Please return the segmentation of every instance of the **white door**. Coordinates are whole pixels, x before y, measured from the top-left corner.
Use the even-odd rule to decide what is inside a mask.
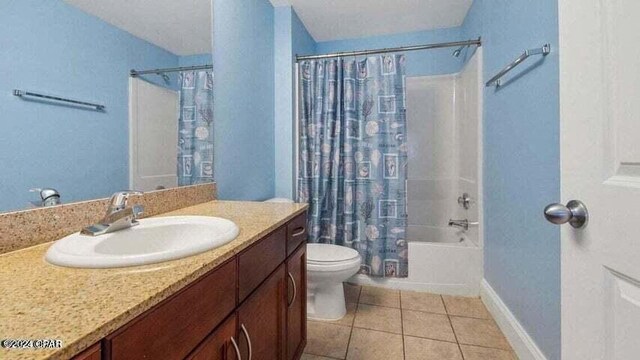
[[[130,87],[130,188],[142,191],[149,191],[161,188],[177,187],[177,155],[178,133],[178,116],[179,96],[177,92],[147,82],[136,78],[131,78]]]
[[[590,213],[589,222],[585,229],[576,229],[562,224],[562,360],[612,359],[629,360],[640,359],[640,20],[640,0],[559,0],[561,159],[562,202],[577,199],[583,201]]]

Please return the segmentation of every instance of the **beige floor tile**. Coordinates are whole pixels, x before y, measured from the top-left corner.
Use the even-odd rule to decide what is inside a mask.
[[[360,296],[359,302],[366,304],[400,308],[400,296],[398,290],[388,289],[375,287],[363,286],[361,291]]]
[[[451,320],[457,339],[460,344],[476,345],[502,349],[511,350],[509,343],[493,320],[450,316]]]
[[[456,340],[448,315],[437,314],[408,310],[402,310],[403,334],[418,337],[455,342]]]
[[[314,355],[304,353],[306,354],[303,354],[300,360],[333,360],[333,358],[332,358],[321,356]]]
[[[423,311],[442,314],[447,314],[441,297],[442,296],[435,294],[407,291],[401,291],[401,307],[404,309]]]
[[[344,283],[344,285],[345,299],[347,303],[358,303],[361,289],[361,286],[349,283]]]
[[[479,298],[462,297],[452,296],[443,296],[447,313],[451,315],[488,319],[493,319],[483,303]]]
[[[463,360],[458,344],[454,343],[438,341],[427,339],[406,336],[404,337],[405,353],[405,360]]]
[[[320,322],[309,321],[307,325],[308,336],[307,345],[304,351],[309,354],[324,356],[341,359],[345,358],[351,331],[350,327]]]
[[[465,360],[517,360],[516,355],[512,352],[504,350],[465,345],[461,345],[461,347]]]
[[[352,360],[403,360],[403,341],[401,335],[392,334],[370,330],[354,328],[351,338],[347,355],[347,359]]]
[[[359,304],[357,309],[354,323],[354,327],[390,332],[400,334],[402,333],[402,326],[401,313],[400,309],[385,307],[368,305],[364,304]]]

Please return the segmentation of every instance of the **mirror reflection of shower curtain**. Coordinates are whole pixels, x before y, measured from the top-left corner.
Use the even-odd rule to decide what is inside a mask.
[[[397,53],[363,58],[337,58],[322,60],[304,61],[299,64],[300,90],[299,128],[298,201],[309,203],[309,241],[342,245],[354,248],[361,254],[363,261],[360,272],[371,276],[404,277],[408,275],[408,250],[405,238],[407,226],[406,199],[407,158],[405,82],[405,57]]]
[[[211,182],[213,182],[213,71],[185,71],[180,74],[180,105],[178,151],[178,185],[183,186]]]

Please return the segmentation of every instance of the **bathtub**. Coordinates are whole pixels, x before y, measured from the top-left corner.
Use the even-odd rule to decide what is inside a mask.
[[[477,228],[471,230],[467,233],[452,228],[420,226],[410,226],[408,232],[409,276],[405,278],[375,278],[364,275],[356,275],[348,281],[356,284],[378,286],[403,290],[421,291],[448,295],[469,296],[480,296],[480,285],[483,275],[483,258],[482,251],[474,237],[477,233]]]

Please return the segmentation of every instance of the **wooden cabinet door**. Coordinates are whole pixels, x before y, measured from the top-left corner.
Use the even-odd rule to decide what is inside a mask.
[[[289,258],[286,263],[287,275],[287,301],[287,332],[286,336],[287,356],[287,360],[299,359],[306,344],[306,244],[302,244]]]
[[[237,318],[235,313],[234,313],[201,343],[187,359],[188,360],[234,360],[238,359],[236,352],[237,340],[235,336],[237,327],[236,320]]]
[[[284,358],[285,316],[286,305],[285,282],[285,267],[283,263],[277,270],[248,297],[238,310],[240,349],[243,360],[279,360]]]

